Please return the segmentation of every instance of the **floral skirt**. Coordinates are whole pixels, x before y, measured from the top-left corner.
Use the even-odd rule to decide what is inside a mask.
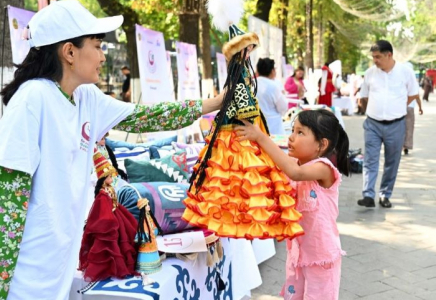
[[[290,186],[288,177],[279,169],[275,165],[271,159],[255,142],[247,141],[238,142],[235,132],[221,129],[214,144],[214,148],[206,169],[206,177],[198,192],[194,183],[183,203],[187,205],[182,218],[194,226],[206,228],[214,232],[219,236],[224,237],[252,239],[257,238],[261,239],[274,238],[281,240],[294,237],[303,234],[303,230],[298,223],[301,217],[300,213],[295,210],[296,201],[293,196],[296,191]],[[208,144],[199,154],[200,162],[209,147],[210,136],[205,139]],[[199,163],[193,169],[198,169]]]

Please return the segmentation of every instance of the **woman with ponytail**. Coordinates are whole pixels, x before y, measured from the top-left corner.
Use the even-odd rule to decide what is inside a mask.
[[[0,213],[0,251],[3,255],[0,260],[0,299],[34,299],[36,294],[39,299],[68,299],[77,263],[84,220],[86,216],[87,196],[94,145],[112,128],[135,133],[156,131],[175,130],[191,124],[203,114],[219,109],[221,105],[222,95],[203,101],[162,102],[152,106],[138,105],[117,101],[105,94],[94,85],[99,81],[101,68],[106,59],[100,46],[105,33],[116,30],[123,22],[123,16],[116,16],[99,19],[94,16],[76,0],[64,0],[51,3],[33,16],[23,33],[23,37],[28,40],[30,51],[22,63],[18,65],[13,80],[1,90],[0,94],[6,107],[5,112],[0,121]]]
[[[342,250],[336,221],[339,212],[338,208],[339,188],[341,181],[341,173],[348,176],[349,172],[348,154],[349,146],[348,136],[333,113],[327,110],[312,110],[299,113],[294,122],[288,145],[288,154],[286,154],[257,126],[243,120],[244,125],[237,128],[237,135],[241,141],[247,140],[256,141],[290,179],[296,182],[298,204],[296,208],[303,216],[300,223],[306,235],[287,242],[288,255],[287,257],[286,280],[281,293],[285,299],[316,299],[337,300],[339,296],[339,289],[341,273],[341,256],[346,253]]]
[[[206,228],[223,237],[254,239],[274,238],[281,240],[294,237],[303,233],[298,221],[301,216],[294,208],[293,190],[286,175],[278,169],[267,153],[260,148],[258,144],[247,141],[238,141],[234,129],[244,121],[250,124],[256,124],[264,134],[268,134],[268,129],[256,98],[256,81],[249,56],[250,52],[259,44],[259,37],[254,33],[245,33],[236,26],[234,21],[229,29],[230,41],[224,45],[223,52],[228,63],[228,75],[224,87],[225,93],[222,107],[215,119],[210,133],[206,138],[207,146],[201,151],[190,180],[191,185],[184,203],[187,207],[182,218],[194,226]],[[226,4],[234,6],[238,3],[218,0],[209,2],[209,11],[214,8],[214,23],[218,12],[227,11]],[[218,14],[218,19],[223,17]],[[239,7],[233,7],[237,11]]]

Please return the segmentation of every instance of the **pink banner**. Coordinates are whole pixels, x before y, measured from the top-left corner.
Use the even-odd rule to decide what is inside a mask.
[[[182,101],[186,99],[200,99],[200,88],[196,46],[188,43],[176,42],[177,61],[178,73],[178,100]]]
[[[174,101],[174,93],[172,87],[172,81],[169,77],[168,63],[164,40],[162,33],[145,28],[139,25],[136,25],[137,46],[141,88],[142,92],[142,98],[144,103],[155,103],[169,101]]]
[[[8,18],[10,30],[11,43],[13,63],[16,64],[21,64],[24,59],[29,51],[30,47],[29,46],[28,41],[23,38],[22,33],[24,29],[28,24],[35,12],[30,11],[10,6],[8,6]]]

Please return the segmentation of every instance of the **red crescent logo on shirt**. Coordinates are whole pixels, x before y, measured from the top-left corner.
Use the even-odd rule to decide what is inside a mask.
[[[82,136],[86,141],[90,141],[90,124],[89,122],[85,122],[82,126]]]

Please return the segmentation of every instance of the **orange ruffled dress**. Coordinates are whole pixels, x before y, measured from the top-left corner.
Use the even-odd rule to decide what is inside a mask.
[[[184,202],[186,206],[182,219],[197,227],[204,227],[214,232],[219,236],[224,237],[253,239],[258,238],[262,239],[273,238],[280,240],[297,236],[303,234],[303,229],[298,223],[301,217],[300,213],[295,210],[296,201],[293,196],[295,193],[286,175],[279,169],[275,165],[271,159],[259,146],[256,142],[246,141],[239,142],[233,129],[236,125],[228,122],[219,129],[212,154],[207,163],[206,176],[202,185],[196,194],[195,180]],[[250,119],[266,133],[266,129],[259,112],[257,101],[251,93],[254,109],[258,115]],[[199,162],[202,160],[210,144],[211,133],[206,139],[207,146],[199,153]],[[234,119],[241,118],[240,114],[247,113],[247,108],[238,112]],[[194,171],[199,168],[200,163],[194,165]]]

